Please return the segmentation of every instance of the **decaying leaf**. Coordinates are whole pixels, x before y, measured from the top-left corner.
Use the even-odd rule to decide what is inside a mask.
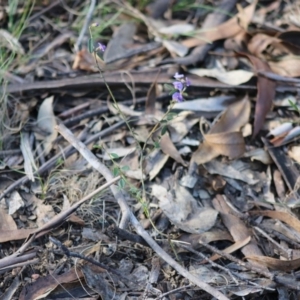
[[[250,236],[244,239],[245,240],[235,242],[234,244],[222,250],[224,252],[229,254],[234,252],[248,244],[251,240],[251,238]],[[210,259],[211,260],[213,261],[219,259],[221,256],[217,254],[215,254],[211,256]]]
[[[279,211],[274,211],[266,210],[264,211],[250,211],[249,213],[252,215],[259,215],[269,217],[275,219],[277,219],[284,222],[293,228],[300,233],[300,221],[296,217],[291,214],[285,212]]]
[[[300,266],[300,259],[288,260],[282,260],[265,256],[258,256],[252,255],[245,257],[248,259],[264,266],[271,269],[279,271],[288,272],[298,269]]]
[[[257,89],[257,100],[255,108],[255,118],[254,122],[253,139],[263,126],[265,118],[267,114],[271,109],[276,90],[276,83],[268,78],[262,76],[258,76]],[[254,66],[256,71],[263,71],[270,72],[271,70],[267,62],[265,62],[258,58],[254,56],[244,53],[239,53],[239,54],[248,58]]]
[[[177,143],[181,141],[189,132],[193,126],[199,122],[199,117],[195,114],[189,111],[183,111],[178,114],[175,118],[168,123],[168,129],[171,139],[173,143]]]
[[[0,29],[0,44],[1,48],[3,48],[5,47],[15,52],[20,54],[24,54],[25,53],[24,49],[18,40],[18,39],[13,36],[9,31],[2,29]]]
[[[188,47],[185,46],[181,43],[179,43],[175,41],[167,40],[163,40],[163,44],[166,49],[171,53],[173,53],[180,57],[184,57],[188,52],[189,51]]]
[[[221,82],[231,85],[239,85],[249,81],[254,75],[254,73],[250,71],[243,70],[239,70],[227,71],[222,67],[218,65],[218,68],[208,69],[192,69],[188,71],[191,73],[200,76],[205,76],[212,77],[217,79]]]
[[[169,157],[170,156],[166,154],[161,151],[162,150],[156,149],[149,154],[146,161],[146,165],[144,169],[145,173],[148,174],[149,174],[149,178],[150,180],[154,179],[166,163]]]
[[[126,156],[129,155],[135,151],[135,147],[130,147],[126,148],[122,147],[123,148],[112,148],[106,149],[104,154],[103,157],[104,160],[110,160],[113,158],[121,158]]]
[[[28,300],[41,299],[46,297],[59,285],[65,283],[70,283],[84,277],[81,271],[73,268],[68,271],[59,275],[54,276],[51,274],[45,277],[41,277],[36,280],[32,285],[27,286],[27,285],[23,288],[19,297],[20,300]]]
[[[94,55],[90,53],[87,49],[82,49],[76,53],[74,61],[72,67],[72,69],[77,70],[84,70],[90,72],[100,72],[95,64],[95,59]],[[102,69],[104,69],[103,61],[99,59],[98,60],[96,55],[96,58]]]
[[[289,150],[288,152],[289,156],[293,159],[298,163],[300,163],[300,146],[292,146]]]
[[[216,210],[206,207],[199,207],[196,200],[192,196],[185,188],[177,184],[175,186],[173,191],[167,191],[167,189],[162,186],[154,184],[152,187],[152,195],[156,197],[159,201],[159,206],[167,216],[172,223],[184,231],[192,233],[199,233],[204,232],[208,230],[214,226],[216,219],[218,214]]]
[[[269,62],[270,67],[273,72],[282,76],[291,77],[299,77],[300,75],[300,61],[299,57],[292,56],[288,56],[283,59],[279,61],[275,62]]]
[[[261,148],[256,148],[258,149],[254,149],[244,154],[244,157],[250,157],[251,161],[256,160],[260,161],[265,164],[268,165],[273,163],[273,161],[271,157],[266,150],[265,150]]]
[[[221,217],[224,224],[236,242],[246,240],[251,234],[250,230],[242,220],[234,214],[234,211],[230,208],[221,195],[217,195],[213,201],[213,205],[215,209],[219,211]],[[242,253],[247,257],[252,255],[261,256],[263,255],[254,238],[252,240],[241,249]],[[249,261],[257,266],[261,267],[257,262],[249,260]]]
[[[174,160],[183,165],[186,166],[186,164],[170,138],[169,134],[167,133],[165,133],[165,134],[161,136],[160,143],[160,145],[162,152],[173,158]]]
[[[9,215],[13,215],[16,211],[25,205],[25,204],[23,200],[18,191],[14,191],[10,196],[8,199],[8,204],[9,208],[8,213]]]
[[[247,183],[247,184],[252,185],[257,184],[260,180],[261,182],[261,177],[260,179],[257,173],[250,172],[252,171],[250,170],[245,169],[247,170],[242,171],[235,167],[236,166],[232,163],[222,163],[216,159],[211,161],[204,164],[205,169],[211,174],[217,174],[226,177],[238,180],[240,180]]]
[[[198,33],[196,38],[187,39],[183,41],[183,45],[185,45],[189,48],[213,42],[218,40],[227,38],[232,37],[245,30],[252,19],[255,9],[257,1],[253,1],[253,3],[243,9],[240,6],[240,10],[238,14],[232,18],[218,26],[209,29],[205,27],[205,30]]]
[[[38,226],[38,227],[42,227],[42,226],[50,221],[55,215],[55,213],[52,206],[50,205],[44,204],[43,201],[34,196],[32,196],[32,200],[34,203],[36,208],[35,213],[37,217],[36,222]]]
[[[57,137],[57,131],[55,130],[56,122],[55,116],[53,110],[53,102],[54,96],[49,96],[51,97],[46,98],[41,105],[38,112],[37,123],[38,126],[42,131],[45,135],[46,136],[41,136],[36,133],[36,138],[42,140],[45,156],[49,153],[52,148],[52,143]]]
[[[203,137],[204,141],[194,153],[191,160],[199,164],[203,164],[220,155],[225,155],[231,158],[236,158],[244,154],[245,148],[244,138],[239,130],[243,125],[247,124],[250,114],[250,103],[247,97],[242,100],[229,106],[224,112],[220,118]]]
[[[36,165],[34,160],[33,153],[32,153],[29,141],[29,134],[25,132],[22,132],[21,135],[21,141],[20,148],[22,152],[24,159],[24,169],[26,174],[31,181],[34,182],[35,180],[33,173],[38,169]]]
[[[201,98],[188,101],[175,103],[173,107],[174,110],[183,110],[192,111],[203,112],[218,113],[222,111],[228,107],[228,105],[229,105],[236,101],[236,97],[230,96],[219,96],[217,97]],[[176,121],[177,117],[174,121],[175,123]]]

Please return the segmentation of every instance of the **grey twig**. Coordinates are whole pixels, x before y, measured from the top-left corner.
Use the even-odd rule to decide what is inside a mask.
[[[74,46],[75,52],[78,52],[82,42],[84,36],[88,28],[90,21],[92,17],[93,12],[95,8],[96,2],[96,0],[91,0],[90,6],[87,14],[82,28],[78,38]]]

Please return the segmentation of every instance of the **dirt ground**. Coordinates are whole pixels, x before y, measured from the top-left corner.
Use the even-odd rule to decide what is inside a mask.
[[[109,1],[29,0],[0,1],[0,168],[0,299],[101,299],[105,300],[166,299],[299,299],[300,223],[299,219],[300,195],[300,109],[300,1],[172,0],[113,0]]]

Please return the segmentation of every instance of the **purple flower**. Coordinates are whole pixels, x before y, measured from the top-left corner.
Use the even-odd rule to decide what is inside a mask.
[[[178,81],[174,81],[176,82],[173,82],[174,88],[180,91],[184,90],[183,89],[183,83]]]
[[[180,92],[176,92],[172,95],[172,99],[177,102],[182,102],[184,100],[182,94]]]
[[[185,76],[182,74],[178,74],[178,72],[176,72],[174,76],[175,79],[178,80],[183,78]]]
[[[186,77],[185,81],[186,87],[187,87],[191,85],[191,81]]]
[[[98,50],[99,50],[103,52],[105,51],[106,47],[104,44],[98,43],[97,51]]]

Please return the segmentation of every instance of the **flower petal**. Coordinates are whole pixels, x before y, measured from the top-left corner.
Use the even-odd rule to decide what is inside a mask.
[[[182,74],[178,74],[178,72],[176,72],[174,76],[175,79],[178,80],[183,78],[185,76]]]
[[[174,88],[180,91],[182,91],[184,86],[183,87],[183,83],[178,81],[177,81],[173,82],[173,84]]]
[[[181,102],[184,100],[182,94],[179,92],[175,92],[172,96],[172,98],[174,101]]]

